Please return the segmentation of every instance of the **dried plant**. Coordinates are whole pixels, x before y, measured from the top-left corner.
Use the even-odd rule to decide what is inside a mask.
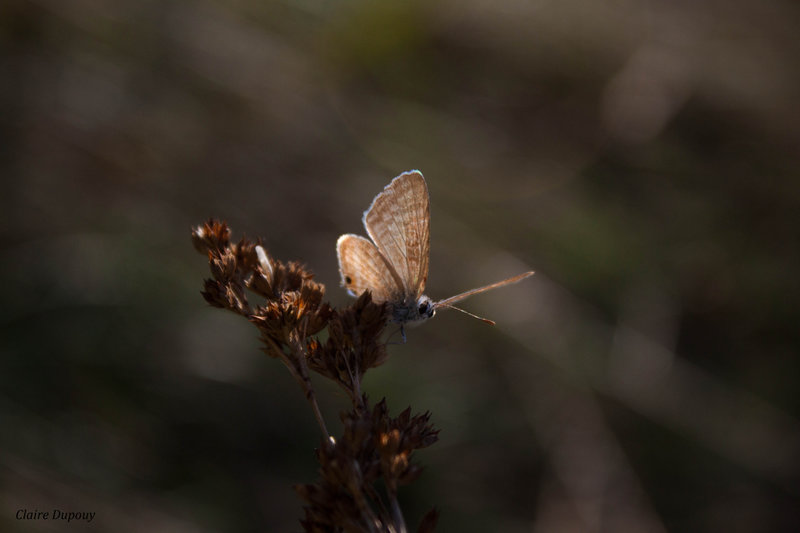
[[[192,230],[194,248],[208,257],[212,278],[206,279],[202,294],[210,305],[232,311],[246,318],[259,329],[266,354],[282,361],[300,385],[314,413],[322,433],[321,444],[316,454],[320,465],[320,478],[316,483],[295,486],[305,504],[305,517],[300,521],[306,532],[406,532],[407,528],[397,497],[399,487],[416,480],[422,468],[411,461],[413,452],[437,442],[438,433],[429,422],[430,412],[412,416],[410,407],[396,417],[390,417],[385,398],[372,407],[360,386],[365,371],[383,363],[387,358],[386,343],[381,340],[389,317],[387,304],[373,302],[369,292],[365,292],[351,306],[336,310],[323,301],[325,286],[313,281],[313,275],[298,262],[282,263],[269,256],[261,244],[243,239],[232,243],[229,227],[223,222],[212,220]],[[330,435],[321,413],[309,374],[310,370],[332,380],[346,392],[352,403],[351,410],[342,413],[343,433],[338,439]],[[433,508],[422,519],[418,532],[434,531],[438,514]],[[266,303],[253,305],[248,298],[248,291],[263,298]],[[314,336],[327,328],[328,335],[324,343]]]

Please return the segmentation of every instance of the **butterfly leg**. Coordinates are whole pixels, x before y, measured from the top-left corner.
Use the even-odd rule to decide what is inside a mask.
[[[391,333],[387,339],[386,345],[395,345],[406,344],[407,341],[403,325],[401,325],[399,330],[396,330]],[[392,337],[399,331],[401,334],[402,342],[388,342],[391,337]]]

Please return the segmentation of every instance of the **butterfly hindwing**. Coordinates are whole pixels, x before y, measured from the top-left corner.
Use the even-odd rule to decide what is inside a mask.
[[[369,288],[375,301],[398,301],[402,299],[404,290],[398,284],[381,254],[374,244],[364,237],[352,234],[344,234],[337,240],[337,252],[342,284],[352,296],[359,296]]]
[[[403,286],[404,294],[403,301],[416,301],[423,293],[427,279],[428,272],[430,241],[430,200],[425,179],[418,170],[401,173],[377,195],[369,209],[365,212],[363,222],[368,233],[377,248],[397,274]]]

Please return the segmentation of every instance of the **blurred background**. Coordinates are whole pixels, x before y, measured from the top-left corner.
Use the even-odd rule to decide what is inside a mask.
[[[778,0],[720,3],[648,1],[399,2],[287,0],[97,2],[5,0],[0,8],[0,151],[3,291],[0,382],[0,530],[5,531],[300,531],[301,504],[291,485],[315,481],[318,431],[310,409],[286,369],[261,353],[256,330],[239,317],[207,306],[199,294],[208,264],[190,245],[190,228],[213,216],[228,221],[236,236],[261,237],[275,258],[305,262],[337,306],[350,301],[339,285],[334,243],[341,232],[363,233],[361,214],[393,175],[417,167],[428,179],[432,204],[432,257],[427,293],[436,299],[533,268],[538,274],[518,285],[472,298],[463,307],[499,322],[494,329],[453,311],[408,332],[409,344],[392,346],[389,362],[367,374],[365,387],[375,402],[386,395],[391,410],[431,411],[442,440],[416,456],[426,470],[400,497],[411,526],[434,504],[441,512],[438,531],[581,532],[797,531],[800,526],[800,327],[800,184],[800,73],[799,6]],[[89,525],[15,519],[17,510],[57,510],[97,512]],[[344,396],[317,378],[329,427],[348,404]]]

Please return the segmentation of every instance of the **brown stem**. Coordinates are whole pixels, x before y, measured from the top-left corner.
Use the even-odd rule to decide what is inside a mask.
[[[312,407],[312,409],[319,425],[323,435],[326,439],[331,440],[332,438],[326,427],[322,414],[317,402],[315,393],[314,393],[313,389],[309,389],[307,393],[307,397]]]
[[[312,410],[324,437],[329,440],[332,439],[328,431],[316,398],[316,395],[309,377],[305,351],[300,342],[296,340],[292,340],[291,345],[293,352],[293,357],[286,353],[270,339],[267,336],[266,341],[269,342],[274,352],[278,354],[281,359],[298,382],[303,390],[306,398],[311,405]]]
[[[389,491],[389,495],[392,514],[397,533],[407,533],[407,529],[403,515],[397,499],[395,491]]]
[[[302,324],[302,334],[293,342],[295,350],[295,354],[300,370],[307,399],[311,405],[313,411],[324,437],[330,442],[331,438],[324,421],[320,408],[316,399],[316,395],[309,377],[307,362],[307,355],[304,342],[306,336],[308,317],[304,317]]]

